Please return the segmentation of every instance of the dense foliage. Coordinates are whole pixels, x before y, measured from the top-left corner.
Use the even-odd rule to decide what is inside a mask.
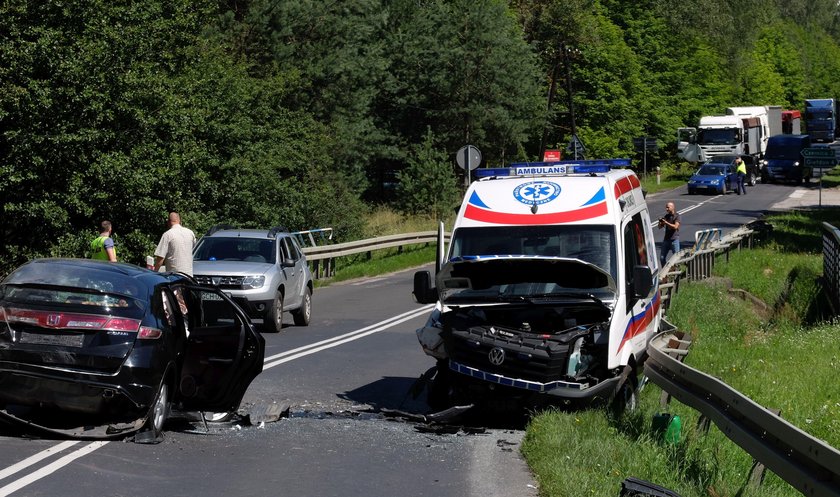
[[[3,210],[0,273],[36,256],[83,256],[102,218],[114,221],[121,259],[137,264],[154,247],[168,209],[180,210],[186,225],[200,233],[216,222],[252,227],[282,225],[294,230],[333,226],[340,240],[363,236],[363,219],[369,206],[390,202],[412,212],[425,204],[441,215],[450,199],[424,184],[424,163],[434,167],[427,176],[460,189],[464,173],[454,163],[454,152],[469,142],[482,150],[485,166],[540,157],[543,148],[565,148],[574,131],[582,139],[589,157],[633,156],[632,138],[646,135],[670,146],[676,128],[732,105],[777,105],[801,109],[803,98],[840,96],[840,29],[837,3],[831,0],[780,0],[668,2],[661,0],[351,0],[331,2],[149,0],[141,3],[69,0],[62,2],[5,1],[0,6],[3,24],[0,48],[0,196]],[[673,147],[663,146],[652,161],[673,161]],[[390,188],[400,177],[407,181],[398,189]],[[396,199],[411,198],[411,207]]]

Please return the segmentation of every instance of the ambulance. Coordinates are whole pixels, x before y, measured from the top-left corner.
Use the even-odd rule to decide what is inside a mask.
[[[622,409],[635,407],[637,385],[648,343],[659,328],[661,314],[658,281],[659,266],[649,213],[639,179],[631,169],[629,159],[514,164],[506,168],[475,170],[478,179],[469,186],[456,218],[447,252],[440,248],[434,279],[428,270],[415,273],[413,297],[419,303],[437,305],[417,335],[424,352],[438,361],[427,397],[431,408],[482,403],[496,399],[506,403],[518,399],[528,408],[553,405],[609,403]],[[438,248],[443,247],[443,229],[441,225]]]

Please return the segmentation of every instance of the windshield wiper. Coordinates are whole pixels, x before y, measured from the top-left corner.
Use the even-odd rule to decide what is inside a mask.
[[[610,307],[600,299],[593,294],[589,293],[565,292],[549,292],[547,293],[535,294],[519,297],[524,301],[535,303],[541,303],[554,298],[572,298],[582,300],[591,300],[607,311],[611,311]]]

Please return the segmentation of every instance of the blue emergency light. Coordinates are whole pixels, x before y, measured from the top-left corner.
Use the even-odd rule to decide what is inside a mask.
[[[608,172],[613,168],[630,167],[630,159],[598,159],[594,160],[571,160],[551,162],[534,162],[512,163],[510,167],[477,169],[473,172],[477,178],[537,175],[556,175],[602,173]]]

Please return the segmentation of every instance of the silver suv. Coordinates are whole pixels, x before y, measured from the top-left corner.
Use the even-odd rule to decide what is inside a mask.
[[[282,329],[283,311],[290,311],[297,326],[308,326],[311,316],[311,298],[313,290],[313,279],[306,260],[296,240],[285,228],[277,227],[267,230],[237,229],[231,226],[221,225],[212,227],[199,241],[193,250],[194,268],[194,278],[201,284],[219,287],[241,306],[254,319],[263,319],[263,326],[267,331],[278,332]]]

